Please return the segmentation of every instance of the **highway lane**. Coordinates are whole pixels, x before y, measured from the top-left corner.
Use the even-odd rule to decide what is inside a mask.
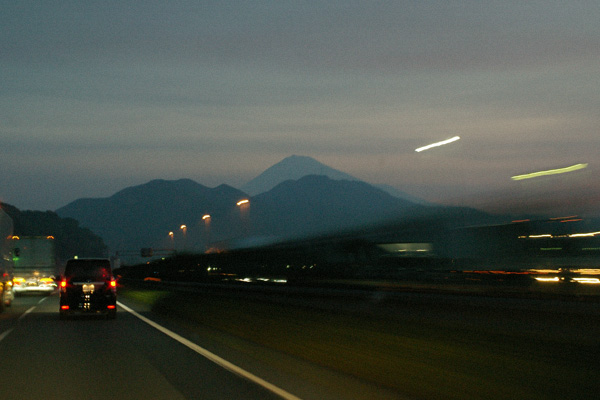
[[[264,388],[221,367],[142,321],[137,317],[120,307],[116,321],[93,317],[82,317],[61,321],[58,317],[58,295],[48,297],[26,296],[17,298],[12,307],[0,316],[0,352],[2,359],[0,386],[2,393],[11,393],[14,399],[58,398],[169,399],[277,399],[281,397]]]

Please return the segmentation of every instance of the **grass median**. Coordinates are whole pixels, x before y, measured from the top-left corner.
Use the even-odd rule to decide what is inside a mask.
[[[190,326],[205,326],[358,378],[418,399],[542,399],[587,398],[598,389],[597,377],[600,373],[596,361],[600,352],[591,335],[600,323],[597,316],[540,314],[532,311],[517,311],[503,310],[494,317],[495,310],[449,309],[450,317],[439,310],[425,308],[416,312],[407,305],[391,305],[399,310],[392,319],[346,312],[336,312],[257,299],[244,299],[237,296],[220,296],[163,291],[128,289],[122,294],[150,304],[154,312],[184,321]],[[561,324],[572,329],[574,323],[581,325],[584,337],[573,337],[562,333]]]

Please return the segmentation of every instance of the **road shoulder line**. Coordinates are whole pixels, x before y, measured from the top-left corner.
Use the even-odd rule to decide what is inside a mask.
[[[7,336],[12,332],[13,328],[12,328],[0,334],[0,342]]]
[[[147,318],[128,307],[120,302],[118,302],[119,307],[130,313],[149,325],[191,349],[221,367],[247,379],[259,385],[286,400],[299,400],[301,399],[247,371],[239,367],[211,352],[205,349],[185,338]]]

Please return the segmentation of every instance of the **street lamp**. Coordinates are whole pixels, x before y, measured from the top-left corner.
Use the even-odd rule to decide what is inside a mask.
[[[187,226],[183,224],[183,225],[180,226],[181,231],[182,229],[183,235],[183,247],[184,251],[186,249],[187,241],[187,234],[186,236],[187,230]]]
[[[206,214],[202,216],[202,220],[204,223],[204,241],[207,249],[210,241],[210,232],[211,216],[208,214]]]
[[[236,204],[240,209],[240,215],[242,222],[242,226],[244,234],[245,235],[249,235],[250,225],[249,217],[248,212],[249,214],[250,201],[247,199],[241,199],[243,200],[239,200]]]

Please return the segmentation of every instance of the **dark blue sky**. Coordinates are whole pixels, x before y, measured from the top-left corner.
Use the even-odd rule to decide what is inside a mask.
[[[306,155],[371,183],[384,183],[429,200],[456,204],[469,197],[472,204],[487,205],[501,195],[535,202],[566,192],[599,200],[600,144],[600,4],[596,1],[557,2],[551,1],[255,1],[251,2],[203,1],[60,1],[1,2],[1,53],[0,129],[2,165],[0,200],[24,209],[55,209],[81,197],[106,197],[125,187],[156,179],[190,178],[210,187],[223,183],[239,186],[290,154]],[[514,183],[509,177],[519,174],[568,166],[588,162],[586,170],[536,181]],[[420,153],[415,148],[459,135],[459,142]]]

